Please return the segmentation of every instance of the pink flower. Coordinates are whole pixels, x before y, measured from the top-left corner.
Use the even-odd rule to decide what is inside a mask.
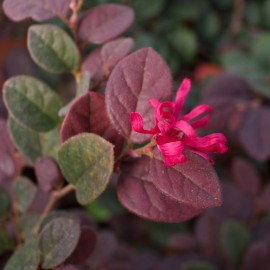
[[[210,115],[213,111],[211,107],[205,104],[195,107],[192,111],[185,115],[181,116],[181,112],[186,98],[191,86],[191,81],[187,78],[185,78],[179,88],[176,97],[175,103],[168,101],[163,102],[153,99],[148,102],[155,108],[154,118],[155,124],[153,128],[149,130],[144,129],[142,116],[136,112],[132,112],[130,116],[133,130],[140,133],[153,135],[158,147],[164,158],[164,162],[166,166],[173,166],[178,163],[182,163],[186,161],[184,150],[188,150],[201,156],[213,164],[213,160],[206,153],[223,153],[227,151],[226,138],[222,133],[214,133],[203,137],[199,137],[195,130],[207,125]]]

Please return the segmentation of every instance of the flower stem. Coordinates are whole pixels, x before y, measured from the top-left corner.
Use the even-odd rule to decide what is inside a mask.
[[[46,206],[40,216],[38,220],[34,229],[34,232],[37,233],[40,227],[42,221],[51,211],[54,207],[58,200],[62,198],[72,191],[76,189],[75,188],[72,184],[69,184],[63,188],[59,190],[53,191],[49,200]]]

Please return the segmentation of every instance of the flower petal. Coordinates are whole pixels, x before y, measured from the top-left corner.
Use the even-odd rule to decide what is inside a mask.
[[[183,132],[186,136],[191,137],[197,137],[197,134],[192,126],[188,123],[186,121],[180,120],[181,121],[177,121],[175,125],[176,128]]]
[[[187,114],[180,118],[180,119],[185,121],[189,121],[195,118],[197,118],[201,116],[206,113],[212,113],[213,111],[213,109],[209,106],[205,104],[202,104],[196,107],[191,111]]]
[[[225,136],[223,134],[219,133],[214,133],[201,138],[199,137],[185,137],[183,140],[185,144],[189,146],[204,152],[213,153],[225,153],[227,150],[226,142],[227,140]]]
[[[189,124],[195,129],[199,129],[206,126],[208,124],[210,117],[211,116],[207,115],[198,120],[194,121],[191,123]]]
[[[187,160],[184,154],[180,154],[179,156],[168,157],[164,157],[164,162],[166,166],[174,166],[179,163],[183,163]]]
[[[150,101],[149,99],[149,103],[152,107],[157,108],[160,104],[161,102],[159,100],[155,99],[151,99]]]
[[[165,156],[173,156],[180,155],[184,150],[184,144],[180,141],[173,141],[175,142],[170,142],[162,144],[158,144],[159,149],[160,149],[164,157]]]
[[[181,84],[177,92],[175,102],[175,106],[174,115],[176,119],[177,119],[182,109],[188,93],[190,89],[191,85],[191,83],[190,79],[186,78],[185,77]]]
[[[171,119],[174,118],[173,112],[174,110],[175,104],[173,102],[167,101],[159,104],[159,105],[156,109],[155,114],[155,118],[157,122],[163,120],[161,119],[167,118]]]
[[[157,126],[156,126],[150,130],[145,130],[143,127],[143,121],[142,117],[139,113],[135,112],[131,112],[130,114],[130,118],[131,124],[133,130],[139,133],[147,134],[151,134],[153,135],[157,133],[158,133],[159,130],[158,130]]]

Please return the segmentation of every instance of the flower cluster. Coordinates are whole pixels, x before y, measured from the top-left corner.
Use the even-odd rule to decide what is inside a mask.
[[[144,129],[142,116],[136,112],[132,112],[130,116],[133,130],[140,133],[153,135],[157,145],[164,158],[164,162],[166,166],[173,166],[178,163],[182,163],[186,161],[185,150],[198,154],[213,164],[213,160],[206,153],[223,153],[227,151],[226,138],[222,133],[214,133],[203,137],[199,137],[196,130],[207,125],[210,115],[213,111],[211,107],[205,104],[195,107],[192,111],[185,115],[181,116],[181,112],[186,98],[191,86],[191,81],[185,77],[177,92],[175,103],[168,101],[163,102],[153,99],[148,102],[155,108],[155,113],[154,118],[155,124],[153,128],[149,130]]]

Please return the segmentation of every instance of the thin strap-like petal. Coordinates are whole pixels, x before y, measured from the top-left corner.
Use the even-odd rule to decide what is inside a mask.
[[[173,102],[167,101],[159,104],[159,105],[156,109],[155,114],[155,118],[157,122],[165,118],[171,118],[173,116],[173,112],[175,107],[175,104]]]
[[[143,121],[142,117],[139,113],[135,112],[131,112],[130,114],[130,118],[131,124],[133,130],[139,133],[147,134],[151,134],[153,135],[157,133],[158,131],[158,130],[157,126],[156,126],[150,130],[145,130],[143,127]]]
[[[199,117],[206,113],[210,113],[209,114],[213,112],[213,109],[209,106],[205,104],[201,104],[203,105],[200,105],[196,107],[191,111],[187,114],[180,118],[180,119],[185,121],[189,121],[191,120]]]
[[[175,106],[174,115],[176,119],[177,119],[182,109],[187,96],[191,86],[191,83],[190,79],[186,78],[185,77],[181,84],[177,92],[175,102]]]
[[[204,152],[213,153],[223,153],[227,151],[226,141],[227,141],[226,137],[223,134],[219,133],[214,133],[201,138],[199,137],[186,137],[183,139],[185,144],[191,147],[199,150]]]
[[[204,127],[208,124],[210,117],[210,115],[207,115],[198,120],[194,121],[191,123],[189,124],[195,129],[199,129]]]
[[[197,134],[193,127],[188,123],[185,121],[179,120],[181,121],[177,121],[175,125],[176,128],[183,132],[186,136],[191,137],[197,137]]]

